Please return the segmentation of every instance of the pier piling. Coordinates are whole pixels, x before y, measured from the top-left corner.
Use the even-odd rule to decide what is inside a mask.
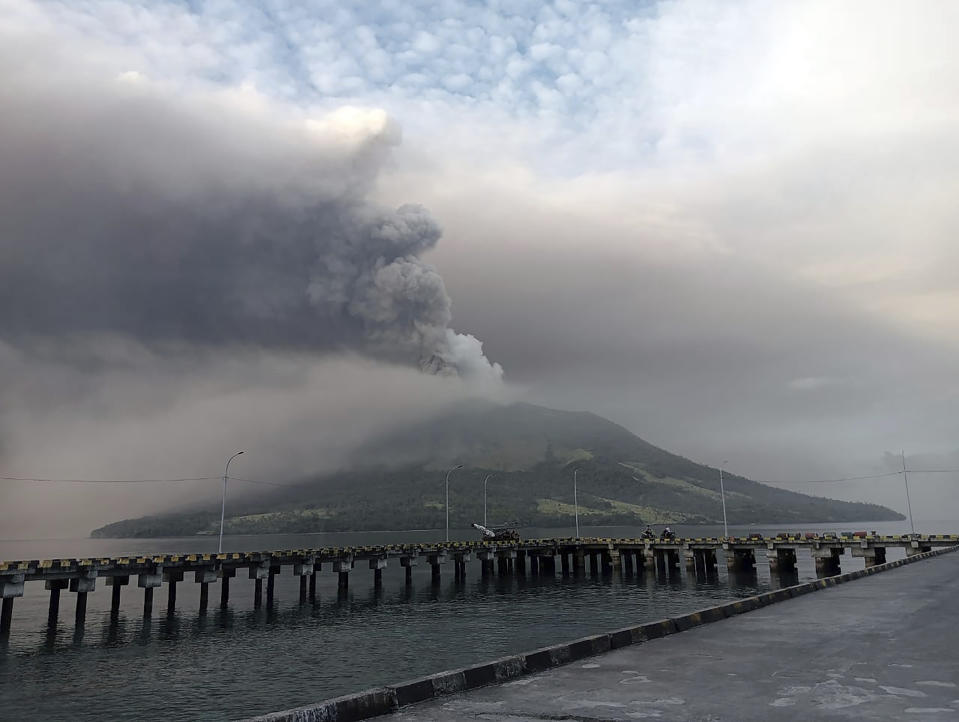
[[[45,589],[50,591],[49,605],[48,610],[48,627],[56,627],[58,620],[61,590],[68,588],[68,580],[64,579],[58,579],[54,580],[45,580]]]
[[[236,576],[236,569],[231,567],[227,568],[225,567],[221,569],[221,594],[220,605],[221,609],[227,609],[229,602],[230,579]]]
[[[111,600],[111,608],[110,612],[112,620],[116,620],[119,615],[120,602],[122,586],[129,584],[129,576],[118,576],[107,577],[106,582],[107,586],[112,587]]]
[[[82,627],[85,622],[85,618],[87,602],[87,592],[77,592],[75,615],[75,625],[78,627]]]
[[[2,606],[0,606],[0,637],[9,635],[12,622],[12,617],[14,597],[10,597],[4,597],[2,600]]]
[[[275,587],[275,577],[280,572],[281,568],[277,566],[270,566],[267,578],[266,603],[268,608],[272,609],[274,603]]]
[[[200,598],[199,609],[201,614],[205,613],[208,609],[209,593],[209,584],[216,581],[217,577],[215,570],[209,568],[196,570],[194,574],[195,583],[200,584]]]
[[[177,587],[177,583],[182,581],[184,573],[182,569],[168,569],[163,572],[163,580],[168,582],[167,615],[175,613]]]

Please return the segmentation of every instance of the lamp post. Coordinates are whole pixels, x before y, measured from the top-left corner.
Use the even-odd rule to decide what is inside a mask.
[[[487,517],[487,487],[489,479],[495,474],[488,474],[484,481],[484,521],[483,523],[484,527],[488,526]]]
[[[915,536],[915,527],[914,527],[908,483],[908,476],[904,454],[904,450],[901,450],[902,472],[904,479],[908,510],[911,530],[911,534]]]
[[[576,538],[578,539],[580,535],[578,516],[578,507],[577,484],[577,479],[578,469],[574,469],[574,512],[575,516]]]
[[[728,538],[728,532],[726,508],[724,491],[723,468],[728,461],[727,460],[723,460],[719,470],[720,474],[720,480],[721,494],[723,513],[724,537]]]
[[[449,479],[452,471],[463,468],[462,464],[454,467],[449,470],[446,475],[446,481],[445,485],[446,493],[446,541],[449,542]]]
[[[237,452],[228,459],[225,469],[223,479],[223,486],[221,508],[221,519],[219,535],[218,549],[218,553],[222,553],[222,542],[224,526],[225,510],[225,503],[227,484],[229,466],[234,458],[245,453],[244,451]]]

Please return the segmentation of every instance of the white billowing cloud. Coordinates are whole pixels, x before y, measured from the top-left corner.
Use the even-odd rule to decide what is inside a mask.
[[[906,5],[888,0],[717,3],[704,0],[589,4],[566,2],[361,4],[329,10],[311,2],[273,4],[268,13],[250,3],[223,2],[194,9],[172,4],[73,2],[6,2],[5,26],[74,37],[72,43],[46,44],[64,54],[77,46],[111,78],[132,72],[179,92],[214,89],[246,101],[304,108],[379,107],[402,122],[405,141],[372,193],[390,203],[423,202],[444,228],[444,241],[429,255],[456,301],[456,318],[540,400],[603,412],[666,446],[707,462],[728,457],[740,471],[766,477],[831,476],[898,446],[946,452],[954,442],[958,391],[953,372],[959,327],[958,193],[959,55],[953,38],[959,6],[947,0]],[[427,269],[415,279],[396,269],[379,280],[421,289],[438,278]],[[364,313],[391,315],[391,307],[363,302]],[[473,346],[464,335],[446,350]]]

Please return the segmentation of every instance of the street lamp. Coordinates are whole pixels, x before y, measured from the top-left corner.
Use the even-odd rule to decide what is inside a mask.
[[[446,475],[446,482],[445,486],[446,490],[446,541],[449,542],[449,479],[452,471],[463,468],[462,464],[454,467],[449,470]]]
[[[724,537],[728,538],[728,532],[726,508],[724,489],[723,472],[723,466],[729,462],[727,460],[723,460],[719,470],[720,474],[720,481],[723,515],[724,533]]]
[[[577,479],[578,469],[574,469],[574,512],[575,516],[576,538],[578,539],[580,536],[578,516],[578,508],[577,485]]]
[[[222,553],[222,542],[224,526],[226,489],[227,487],[228,472],[230,464],[234,458],[245,453],[244,451],[239,451],[229,458],[226,465],[223,477],[223,487],[221,509],[221,519],[219,535],[218,553]]]
[[[908,483],[908,476],[904,454],[904,450],[901,450],[902,472],[904,479],[908,510],[911,530],[911,534],[915,536],[915,527],[914,527]]]
[[[484,521],[483,523],[484,527],[488,526],[487,517],[487,487],[489,479],[495,474],[488,474],[484,481]]]

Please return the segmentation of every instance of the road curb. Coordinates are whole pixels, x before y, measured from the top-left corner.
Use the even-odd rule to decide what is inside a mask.
[[[864,569],[806,582],[665,619],[594,635],[460,669],[446,671],[393,685],[371,689],[305,706],[251,718],[248,722],[354,722],[394,712],[404,706],[525,676],[634,644],[639,644],[751,611],[795,597],[943,554],[959,550],[959,545],[932,550]]]

